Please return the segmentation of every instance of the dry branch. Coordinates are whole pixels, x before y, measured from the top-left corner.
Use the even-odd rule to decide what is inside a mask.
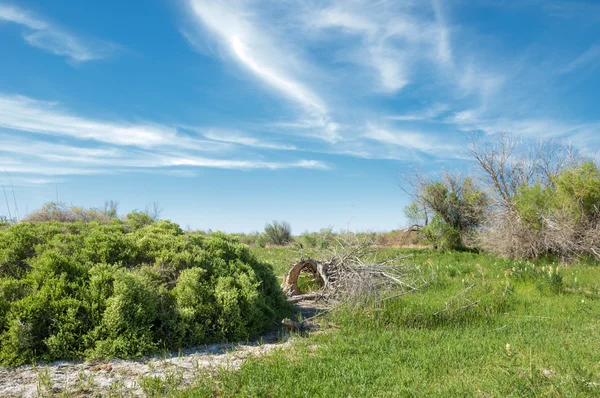
[[[361,239],[351,233],[336,238],[337,244],[325,255],[328,260],[302,259],[293,265],[285,276],[281,288],[290,297],[290,301],[296,302],[306,299],[320,299],[332,304],[378,300],[386,300],[414,292],[431,282],[434,276],[432,267],[426,269],[403,262],[410,256],[400,256],[385,260],[378,260],[378,246],[371,240],[367,238]],[[303,295],[298,286],[298,280],[302,272],[312,273],[314,279],[320,286],[320,290],[308,295]]]

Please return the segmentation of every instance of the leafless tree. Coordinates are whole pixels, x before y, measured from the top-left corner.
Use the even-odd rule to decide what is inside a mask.
[[[521,187],[527,187],[533,184],[538,183],[545,185],[552,185],[561,171],[580,162],[582,158],[578,152],[573,146],[557,140],[540,140],[532,145],[528,145],[514,138],[513,134],[502,133],[489,141],[482,141],[473,134],[468,152],[476,162],[490,191],[491,197],[495,199],[495,204],[514,211],[514,199]]]
[[[146,206],[144,213],[145,213],[153,220],[159,220],[161,215],[163,211],[163,209],[158,202],[152,202],[151,204]]]
[[[565,143],[555,139],[549,140],[538,140],[534,154],[535,163],[538,169],[538,182],[550,185],[554,185],[554,181],[561,171],[574,166],[586,158],[575,148],[571,144]]]

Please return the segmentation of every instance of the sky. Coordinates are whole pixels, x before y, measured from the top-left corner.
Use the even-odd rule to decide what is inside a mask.
[[[484,0],[247,0],[106,0],[0,1],[0,178],[9,200],[0,200],[0,215],[19,213],[21,217],[51,200],[88,207],[103,207],[105,199],[118,201],[121,214],[159,202],[163,216],[187,228],[245,232],[260,230],[271,220],[288,220],[295,233],[332,226],[336,229],[387,231],[405,226],[403,207],[411,201],[401,188],[401,175],[415,169],[431,174],[444,170],[470,170],[475,166],[467,156],[468,136],[474,134],[485,140],[507,131],[523,140],[562,139],[593,155],[600,147],[600,1]]]

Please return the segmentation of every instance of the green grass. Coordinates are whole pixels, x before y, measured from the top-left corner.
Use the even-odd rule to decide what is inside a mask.
[[[181,396],[300,397],[482,396],[600,396],[600,294],[600,265],[590,262],[558,267],[549,260],[538,263],[502,260],[488,255],[463,252],[405,251],[383,248],[379,255],[384,258],[407,252],[414,253],[414,258],[406,260],[425,267],[429,263],[434,264],[436,275],[434,283],[417,293],[361,311],[341,309],[325,320],[339,327],[294,340],[290,348],[267,356],[246,361],[238,371],[220,371],[214,376],[199,381],[198,387],[181,392]],[[299,255],[289,248],[278,249],[252,249],[261,260],[272,263],[281,275]],[[464,308],[467,304],[476,301],[478,305]]]
[[[315,249],[303,249],[301,253],[299,247],[291,244],[291,246],[266,248],[254,247],[251,248],[251,252],[256,256],[258,260],[273,265],[276,275],[283,276],[289,269],[290,265],[299,261],[301,256],[305,258],[309,257],[318,258],[319,251]]]

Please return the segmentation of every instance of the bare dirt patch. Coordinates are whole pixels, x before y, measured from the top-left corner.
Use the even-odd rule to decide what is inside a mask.
[[[197,378],[215,371],[219,368],[238,369],[244,360],[251,356],[259,356],[287,346],[289,336],[275,332],[256,342],[236,344],[229,343],[208,345],[204,348],[185,350],[180,353],[172,353],[167,355],[150,357],[138,360],[114,360],[103,362],[59,362],[35,366],[24,366],[12,369],[0,368],[0,397],[31,397],[57,395],[70,396],[107,396],[111,395],[144,396],[143,387],[144,379],[157,378],[164,381],[169,380],[176,382],[178,389],[192,385]]]

